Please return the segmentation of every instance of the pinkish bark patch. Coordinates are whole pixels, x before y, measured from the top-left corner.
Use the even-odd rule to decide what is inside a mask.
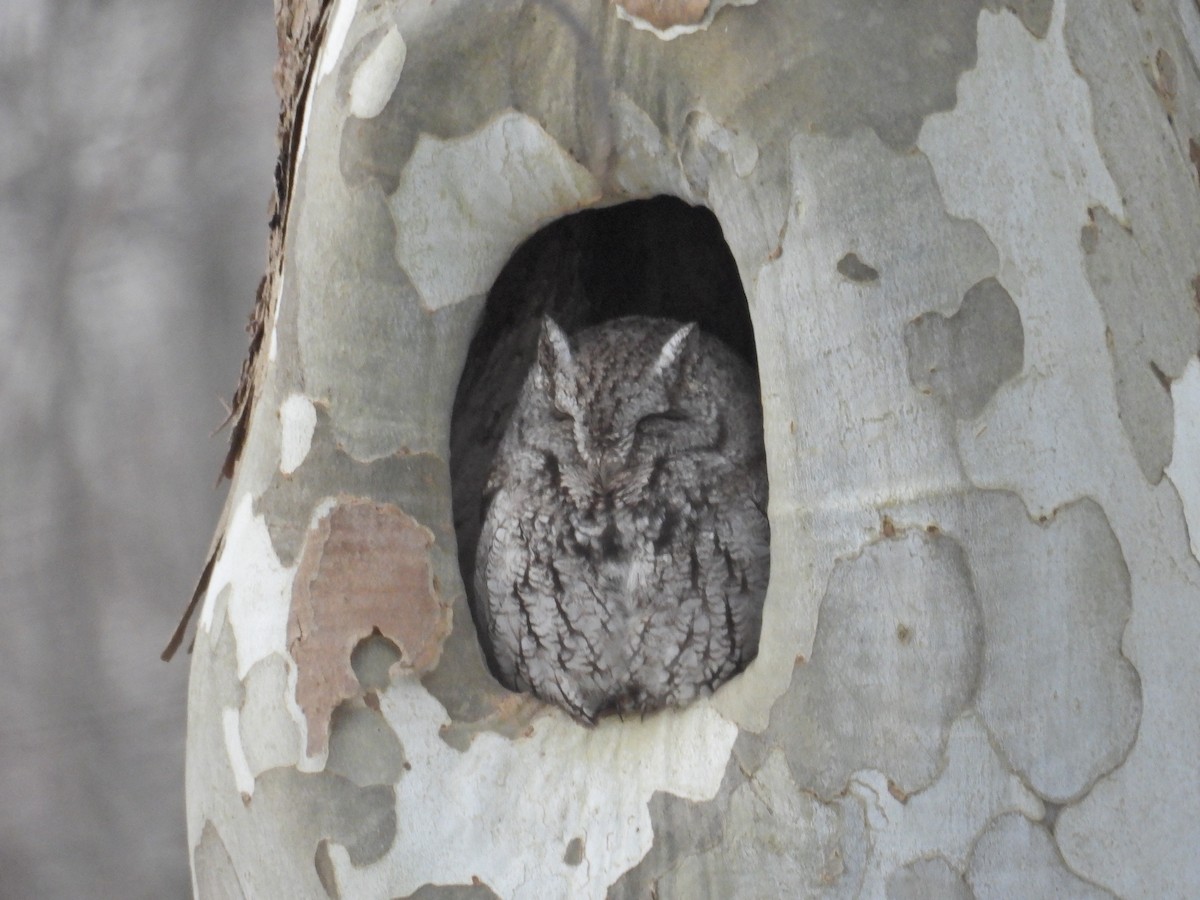
[[[339,703],[358,694],[360,688],[350,663],[354,646],[377,630],[401,650],[400,669],[419,673],[433,668],[439,659],[442,643],[449,631],[449,608],[436,593],[429,555],[434,539],[432,532],[394,505],[344,497],[307,532],[294,585],[288,631],[288,647],[298,669],[296,699],[308,722],[308,752],[315,755],[328,747],[330,716]]]
[[[702,21],[710,5],[709,0],[614,0],[631,15],[659,29],[665,29],[678,25],[693,25]]]

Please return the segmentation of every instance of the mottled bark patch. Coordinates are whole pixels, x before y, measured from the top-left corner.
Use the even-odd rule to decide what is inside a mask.
[[[1200,194],[1196,189],[1196,168],[1185,163],[1187,136],[1196,131],[1197,92],[1192,68],[1180,62],[1187,57],[1186,42],[1179,41],[1173,14],[1138,15],[1126,4],[1115,5],[1110,16],[1098,17],[1066,4],[1064,37],[1071,64],[1087,85],[1093,110],[1095,142],[1122,200],[1121,207],[1107,202],[1096,212],[1097,246],[1085,259],[1088,280],[1113,337],[1108,347],[1113,362],[1120,419],[1146,481],[1156,485],[1171,458],[1174,419],[1169,392],[1163,390],[1151,364],[1170,379],[1178,378],[1200,339],[1200,329],[1189,283],[1200,265],[1200,248],[1193,223],[1200,221]],[[1180,12],[1194,3],[1178,3]]]
[[[292,846],[296,860],[309,855],[320,868],[319,843],[327,840],[344,848],[352,865],[362,867],[379,860],[391,846],[397,834],[395,792],[390,786],[376,785],[361,788],[344,778],[326,772],[314,774],[301,773],[293,769],[276,769],[263,774],[259,780],[254,802],[243,824],[251,831],[274,827],[281,831],[281,846]],[[333,874],[327,866],[325,877]],[[247,841],[244,831],[238,838]]]
[[[852,281],[860,283],[869,283],[877,281],[879,277],[879,271],[862,261],[857,254],[851,252],[842,257],[837,264],[837,271],[844,277]]]
[[[308,720],[308,752],[317,754],[327,747],[331,712],[340,702],[356,695],[360,687],[351,664],[351,653],[357,643],[377,631],[400,648],[402,667],[421,673],[432,668],[439,658],[442,640],[449,632],[449,613],[438,596],[432,577],[429,552],[434,540],[431,532],[397,507],[353,498],[341,498],[336,506],[316,523],[306,536],[294,585],[288,628],[288,646],[297,667],[297,702]]]
[[[1168,117],[1173,116],[1175,111],[1175,102],[1178,91],[1178,71],[1174,61],[1168,52],[1164,48],[1159,48],[1154,57],[1150,72],[1154,89]]]
[[[975,705],[1010,767],[1041,797],[1068,803],[1090,789],[1095,780],[1125,759],[1136,735],[1142,709],[1139,676],[1120,649],[1131,610],[1130,577],[1120,546],[1101,507],[1089,498],[1058,509],[1048,523],[1032,527],[1018,505],[1000,494],[992,494],[990,515],[983,506],[974,513],[981,523],[964,536],[983,611],[985,640],[984,673]]]
[[[1003,0],[1003,7],[1007,9],[1018,18],[1029,32],[1039,38],[1045,38],[1048,32],[1051,21],[1053,5],[1053,0]],[[992,0],[988,4],[995,9],[998,4]]]
[[[915,861],[892,873],[887,880],[887,900],[923,900],[930,897],[944,898],[944,900],[971,900],[973,895],[960,874],[941,856]]]
[[[408,896],[407,900],[496,900],[497,894],[479,880],[470,885],[442,885],[426,884]]]
[[[468,135],[444,140],[422,134],[389,202],[396,229],[396,256],[418,294],[423,309],[435,312],[485,293],[506,260],[538,224],[588,206],[603,195],[599,183],[534,118],[509,110]]]
[[[576,866],[580,864],[584,858],[585,844],[582,838],[576,836],[568,844],[564,853],[564,861],[567,865]]]
[[[340,775],[362,787],[374,784],[392,785],[401,778],[407,764],[400,741],[379,711],[368,707],[355,707],[344,705],[333,712],[327,771]]]
[[[1020,373],[1024,359],[1024,337],[1020,313],[1008,292],[995,278],[988,278],[975,285],[965,294],[959,311],[948,318],[937,313],[922,314],[907,325],[904,334],[908,355],[908,372],[911,383],[921,392],[933,395],[946,404],[954,415],[960,418],[973,418],[981,412],[1001,384]]]
[[[442,502],[450,486],[444,461],[432,454],[409,452],[408,447],[368,462],[359,460],[347,453],[324,404],[316,404],[317,423],[305,461],[291,477],[275,477],[264,492],[254,500],[254,512],[263,516],[269,532],[272,548],[282,565],[292,567],[298,558],[312,512],[329,493],[329,485],[337,485],[343,494],[373,497],[377,502],[394,504],[432,530],[442,549],[453,547],[453,526]],[[451,569],[452,561],[434,574],[444,582]]]
[[[973,895],[978,898],[1044,896],[1078,898],[1082,900],[1096,900],[1115,896],[1109,892],[1085,881],[1070,871],[1064,863],[1051,835],[1046,829],[1015,813],[999,817],[980,838],[975,848],[968,876]]]
[[[1120,421],[1131,443],[1141,471],[1148,482],[1157,485],[1171,459],[1174,431],[1174,415],[1169,383],[1180,376],[1200,341],[1200,329],[1187,276],[1193,263],[1186,263],[1186,275],[1178,261],[1185,258],[1164,253],[1162,246],[1154,246],[1102,209],[1093,210],[1095,234],[1094,250],[1084,258],[1089,282],[1103,310],[1108,350],[1112,360]]]
[[[865,263],[859,258],[857,253],[848,253],[838,261],[838,274],[853,281],[863,284],[867,284],[880,280],[880,271]]]
[[[193,868],[195,879],[197,900],[239,900],[245,896],[230,855],[216,827],[210,821],[205,823],[199,842],[193,851]]]
[[[975,695],[982,655],[982,615],[965,555],[957,541],[943,535],[931,536],[924,532],[901,533],[870,545],[856,558],[840,562],[834,570],[821,609],[810,663],[795,670],[791,688],[776,704],[768,734],[782,746],[798,784],[828,799],[843,791],[851,774],[865,767],[883,772],[907,795],[920,790],[934,779],[942,762],[950,726]]]
[[[725,816],[723,841],[716,846],[686,858],[656,881],[656,889],[640,896],[677,897],[736,897],[749,895],[786,897],[859,896],[867,863],[868,845],[863,808],[854,798],[843,797],[832,803],[823,803],[795,783],[781,753],[774,751],[754,774],[753,780],[734,789]]]
[[[719,181],[730,171],[739,178],[746,178],[751,175],[758,163],[760,151],[756,142],[746,134],[730,128],[702,110],[693,110],[687,114],[679,155],[684,176],[698,196],[709,197],[715,179]]]
[[[622,874],[608,889],[605,900],[640,900],[653,894],[662,876],[678,867],[683,860],[698,855],[712,854],[721,844],[724,836],[724,827],[733,793],[749,781],[752,770],[762,766],[767,752],[755,735],[744,731],[739,737],[739,744],[753,746],[752,760],[743,761],[746,754],[735,750],[732,754],[718,792],[710,801],[697,802],[663,791],[654,793],[647,805],[654,831],[654,841],[647,853],[637,864]]]
[[[254,664],[243,680],[245,698],[240,707],[238,735],[250,774],[256,778],[263,772],[274,768],[291,766],[297,763],[300,750],[299,729],[290,712],[280,698],[287,697],[289,677],[288,666],[281,654],[272,654]]]

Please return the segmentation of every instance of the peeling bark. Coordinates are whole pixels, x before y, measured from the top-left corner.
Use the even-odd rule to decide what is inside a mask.
[[[1200,576],[1196,421],[1200,419],[1200,192],[1197,187],[1199,9],[1189,1],[1091,6],[1078,0],[879,3],[442,2],[426,5],[338,3],[280,9],[286,132],[270,267],[236,415],[231,496],[203,585],[190,700],[189,819],[197,892],[332,896],[728,896],[808,893],[855,896],[1182,895],[1199,880],[1194,761],[1200,751]],[[664,205],[615,207],[662,194],[711,209],[737,270],[758,350],[771,484],[772,575],[758,659],[710,700],[636,721],[604,720],[593,730],[500,686],[487,669],[464,589],[450,488],[479,492],[478,465],[451,468],[451,413],[470,446],[498,433],[541,311],[588,317],[682,307],[713,329],[739,292],[679,286],[715,257],[701,229],[672,231]],[[462,371],[478,393],[454,403]]]
[[[421,673],[435,667],[450,622],[433,586],[428,553],[434,537],[427,529],[395,507],[340,497],[335,506],[308,531],[295,576],[288,628],[288,651],[296,666],[296,703],[305,713],[308,734],[307,753],[315,756],[327,750],[329,721],[335,707],[356,695],[360,687],[350,662],[353,649],[374,633],[396,645],[400,658],[395,671]]]

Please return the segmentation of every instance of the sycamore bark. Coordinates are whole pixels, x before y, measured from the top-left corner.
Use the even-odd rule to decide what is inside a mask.
[[[260,305],[259,345],[247,373],[230,496],[202,593],[189,705],[189,834],[198,896],[600,896],[1183,896],[1199,881],[1196,759],[1200,752],[1200,466],[1200,319],[1197,308],[1200,12],[1192,0],[878,3],[874,0],[608,4],[595,1],[338,3],[286,19],[285,42],[301,35],[286,128],[275,260]],[[460,574],[451,500],[450,429],[455,393],[493,284],[516,249],[544,226],[573,213],[662,194],[712,210],[737,267],[757,345],[771,486],[772,572],[759,659],[713,698],[682,711],[589,728],[500,688],[484,665]],[[572,278],[548,256],[530,267],[530,290],[554,292]],[[702,267],[711,248],[673,236],[673,255]],[[598,261],[611,269],[651,265],[620,253]]]

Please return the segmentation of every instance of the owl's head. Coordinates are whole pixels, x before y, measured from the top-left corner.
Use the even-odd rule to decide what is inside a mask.
[[[717,435],[713,399],[692,375],[701,336],[696,325],[637,316],[609,321],[580,333],[574,343],[549,316],[543,322],[531,385],[544,415],[544,421],[559,439],[554,442],[573,451],[561,462],[581,467],[594,490],[644,486],[656,465],[671,457],[712,445]]]

